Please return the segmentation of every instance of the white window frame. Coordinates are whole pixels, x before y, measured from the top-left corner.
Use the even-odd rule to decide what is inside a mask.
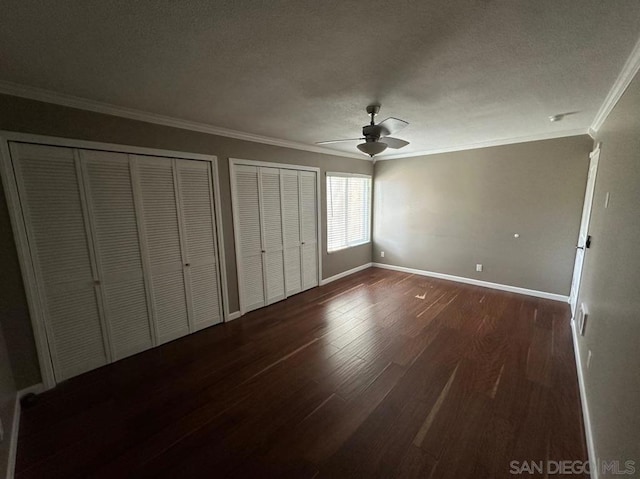
[[[327,254],[331,254],[334,253],[358,246],[371,243],[372,229],[372,212],[373,182],[372,175],[352,173],[336,172],[326,172],[325,177],[325,181],[327,215]],[[328,190],[329,180],[331,176],[335,177],[354,178],[367,178],[370,182],[368,200],[367,236],[365,240],[351,243],[347,242],[346,246],[330,250],[329,248],[328,227],[329,207],[330,195]],[[347,208],[347,226],[346,228],[348,232],[348,205]],[[348,193],[348,185],[347,187],[347,195]]]

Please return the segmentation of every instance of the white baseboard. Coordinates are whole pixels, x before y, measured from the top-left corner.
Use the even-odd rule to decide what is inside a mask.
[[[236,311],[232,313],[229,313],[227,321],[231,321],[237,319],[241,317],[241,313],[240,311]]]
[[[568,296],[534,290],[518,287],[479,280],[423,270],[416,269],[380,263],[372,263],[374,267],[398,271],[441,279],[484,287],[494,289],[521,294],[548,299],[557,301],[568,302],[569,298]]]
[[[33,385],[18,391],[18,397],[22,398],[26,395],[31,393],[35,394],[39,394],[45,391],[46,389],[43,383],[40,383]]]
[[[355,273],[369,268],[373,266],[373,263],[367,263],[362,265],[343,272],[322,280],[321,279],[320,286],[325,285],[332,282],[350,275]]]
[[[588,404],[585,387],[581,356],[578,346],[578,334],[576,322],[571,319],[571,326],[575,358],[578,378],[580,397],[581,401],[587,448],[591,474],[591,479],[598,479],[599,475],[597,458],[594,444]]]

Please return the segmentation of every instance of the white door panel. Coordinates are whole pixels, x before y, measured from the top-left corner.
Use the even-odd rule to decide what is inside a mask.
[[[285,270],[286,295],[289,296],[297,293],[302,290],[302,281],[300,215],[300,203],[299,176],[297,171],[293,170],[281,169],[282,209],[283,233],[284,260]]]
[[[280,170],[275,168],[260,168],[260,195],[264,275],[266,304],[270,304],[285,298],[284,264],[283,249],[282,216],[282,207],[280,183]]]
[[[240,165],[235,168],[235,174],[234,191],[236,226],[239,285],[242,309],[247,312],[265,305],[263,260],[262,255],[262,236],[260,218],[259,180],[257,167]]]
[[[153,340],[147,292],[145,288],[137,221],[130,170],[129,159],[126,154],[88,150],[79,150],[80,154],[94,247],[96,252],[96,262],[101,285],[105,316],[111,342],[112,359],[119,359],[153,347]]]
[[[190,160],[176,160],[176,167],[179,179],[180,205],[184,236],[186,261],[186,274],[193,319],[193,328],[197,330],[222,322],[222,305],[220,299],[220,287],[218,279],[218,266],[216,246],[216,234],[213,204],[212,178],[210,165],[206,162]]]
[[[318,285],[318,246],[317,237],[318,233],[317,226],[318,222],[317,199],[317,181],[315,172],[299,171],[300,179],[300,198],[301,220],[302,260],[302,278],[303,284],[302,289],[305,290]]]
[[[97,279],[83,206],[79,166],[74,149],[17,143],[11,143],[11,152],[39,293],[56,380],[61,381],[108,363],[110,359],[104,324],[100,309],[100,291],[96,283]]]
[[[147,255],[150,270],[153,311],[159,344],[190,333],[190,326],[187,305],[182,247],[172,159],[132,155],[132,159],[138,183],[137,187],[140,197]]]

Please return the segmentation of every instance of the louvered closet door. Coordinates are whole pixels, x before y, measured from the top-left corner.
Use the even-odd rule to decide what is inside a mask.
[[[194,330],[198,330],[222,321],[216,241],[217,236],[215,228],[211,168],[208,162],[192,160],[176,160],[176,164],[179,182],[180,206],[185,243],[187,288],[190,293],[189,298],[193,319]]]
[[[56,380],[61,381],[106,364],[110,360],[106,345],[99,305],[100,299],[90,246],[86,218],[81,199],[82,194],[79,166],[74,150],[65,148],[11,143],[11,151],[30,248],[34,264],[40,299],[45,315],[44,319],[53,362]]]
[[[154,342],[152,332],[148,302],[149,298],[145,283],[135,204],[128,155],[119,153],[87,150],[80,150],[90,221],[95,250],[98,273],[101,285],[106,323],[109,331],[112,355],[114,361],[153,347]]]
[[[276,168],[261,167],[259,170],[260,174],[260,182],[262,217],[263,261],[266,303],[270,304],[285,298],[285,287],[282,218],[282,205],[280,175],[280,170]]]
[[[159,343],[163,343],[188,334],[190,329],[185,286],[184,266],[173,163],[172,159],[156,157],[131,155],[137,182],[137,191],[140,197],[142,216],[141,226],[143,231],[151,279],[152,311]]]
[[[235,203],[237,245],[239,252],[240,263],[238,267],[240,292],[243,309],[247,312],[265,305],[260,213],[259,186],[258,167],[239,165],[235,169],[235,179],[234,184],[236,205]]]
[[[283,232],[285,276],[286,293],[287,297],[302,291],[301,241],[300,228],[300,203],[299,176],[298,171],[294,170],[281,169],[282,212]]]
[[[302,289],[305,290],[318,285],[318,254],[317,231],[318,218],[317,203],[317,187],[316,173],[307,171],[299,171],[300,191],[302,258],[302,271],[303,285]]]

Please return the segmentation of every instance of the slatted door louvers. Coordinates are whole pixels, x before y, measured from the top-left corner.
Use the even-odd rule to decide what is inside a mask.
[[[234,207],[234,222],[236,235],[241,311],[247,312],[283,299],[297,293],[318,285],[318,246],[317,173],[313,171],[300,171],[292,169],[256,166],[234,163],[232,167],[232,187]]]
[[[56,380],[63,380],[222,321],[222,307],[211,165],[207,162],[11,142],[10,148],[37,285],[37,296],[44,315],[44,323]]]

